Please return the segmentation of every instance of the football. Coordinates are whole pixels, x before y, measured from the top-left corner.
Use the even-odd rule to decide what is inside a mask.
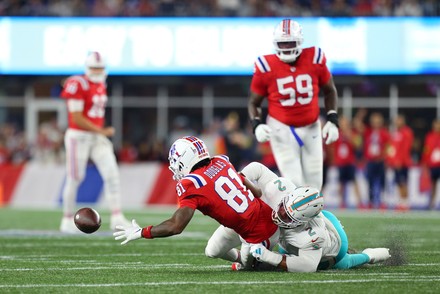
[[[96,231],[100,228],[101,224],[101,218],[98,212],[95,210],[91,208],[86,207],[80,209],[75,213],[74,218],[74,222],[78,229],[83,232],[89,234],[90,234]]]

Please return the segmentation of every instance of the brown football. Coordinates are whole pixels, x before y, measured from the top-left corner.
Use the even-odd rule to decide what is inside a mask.
[[[80,209],[76,212],[74,216],[74,220],[75,224],[79,230],[85,233],[90,234],[96,231],[100,228],[101,224],[101,218],[98,212],[95,210],[91,208],[86,207]]]

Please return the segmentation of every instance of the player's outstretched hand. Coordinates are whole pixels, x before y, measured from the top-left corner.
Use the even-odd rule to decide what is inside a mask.
[[[338,128],[333,122],[329,121],[327,121],[323,128],[322,133],[323,137],[325,140],[325,144],[330,144],[338,140],[339,136],[339,132]]]
[[[124,245],[131,241],[136,240],[142,237],[142,228],[137,224],[136,220],[132,219],[132,224],[133,225],[124,227],[124,226],[115,226],[116,232],[112,233],[115,238],[115,240],[117,240],[126,239],[120,243],[122,244],[120,245]]]
[[[255,134],[257,141],[261,143],[269,141],[271,136],[272,130],[268,125],[264,124],[259,124],[256,128],[255,130]]]
[[[273,252],[267,249],[266,248],[266,247],[261,244],[256,244],[251,246],[250,251],[250,252],[254,258],[258,261],[270,264],[274,266],[278,266],[281,262],[283,257],[279,254]]]

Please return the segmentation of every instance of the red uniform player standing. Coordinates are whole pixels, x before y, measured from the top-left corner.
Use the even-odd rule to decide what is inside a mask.
[[[254,75],[252,79],[248,104],[248,111],[255,136],[259,142],[269,141],[279,169],[283,177],[290,179],[298,186],[309,185],[321,189],[323,180],[323,161],[322,136],[328,145],[338,139],[337,93],[332,76],[326,64],[326,58],[323,51],[319,47],[302,48],[303,39],[302,28],[296,21],[285,19],[276,26],[273,35],[273,43],[277,53],[258,57],[255,63]],[[320,111],[318,98],[319,90],[323,91],[327,122],[321,132],[321,124],[318,117]],[[268,116],[263,124],[261,104],[266,97],[268,101]]]
[[[121,212],[121,195],[119,173],[112,142],[107,138],[112,136],[115,131],[113,127],[105,127],[105,108],[107,101],[105,63],[100,53],[92,52],[87,56],[85,75],[77,75],[69,77],[65,82],[61,97],[66,100],[68,112],[68,129],[65,135],[67,174],[63,194],[63,216],[60,228],[61,232],[72,233],[79,232],[73,221],[73,215],[75,211],[76,199],[79,186],[85,177],[88,159],[92,160],[96,166],[104,182],[104,192],[111,210],[110,228],[114,229],[117,225],[125,225],[130,223]]]

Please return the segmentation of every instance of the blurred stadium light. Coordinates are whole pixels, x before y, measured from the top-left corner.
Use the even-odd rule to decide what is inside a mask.
[[[0,17],[0,74],[27,74],[50,75],[70,74],[82,72],[84,57],[89,50],[99,50],[107,57],[109,64],[109,73],[115,75],[248,75],[252,73],[253,62],[257,56],[273,52],[271,35],[274,26],[280,19],[274,18],[58,18]],[[297,18],[304,28],[305,46],[320,46],[328,56],[328,64],[334,75],[345,75],[440,74],[440,18],[324,18]]]

